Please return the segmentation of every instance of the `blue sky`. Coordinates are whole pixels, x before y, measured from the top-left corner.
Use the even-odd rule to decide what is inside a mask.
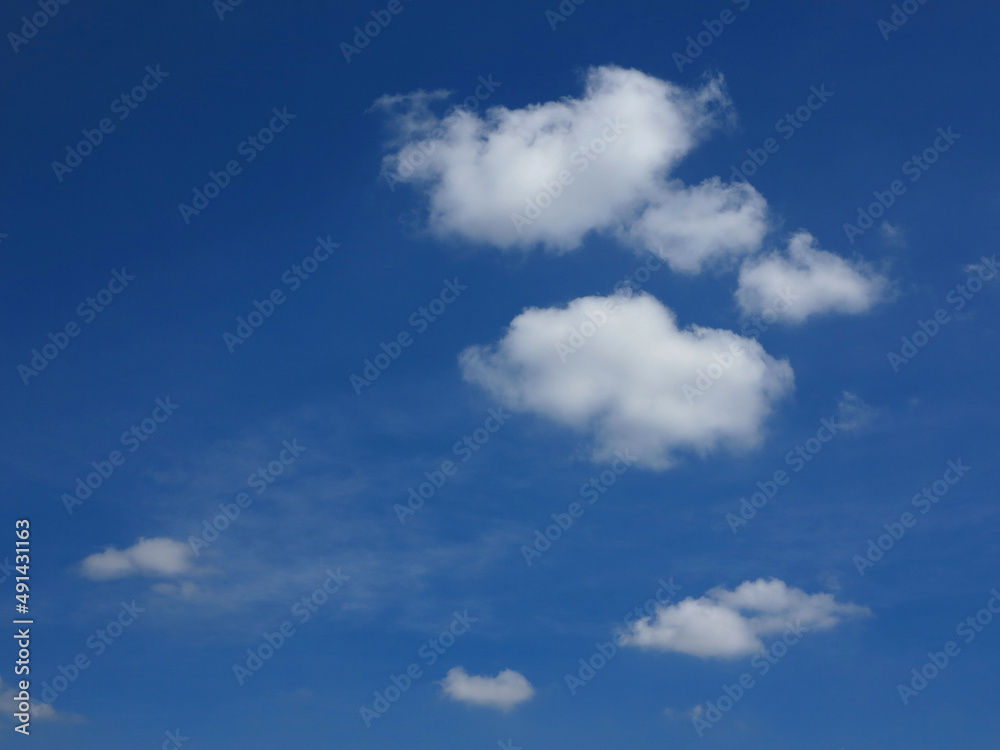
[[[9,543],[0,577],[13,614],[15,520],[31,520],[31,741],[38,748],[510,747],[525,748],[981,748],[1000,733],[992,703],[1000,664],[997,587],[996,436],[1000,196],[994,183],[997,9],[985,3],[842,4],[810,8],[791,3],[562,4],[300,3],[288,8],[198,1],[160,7],[16,2],[4,11],[1,207],[4,515]],[[15,649],[0,665],[3,700],[13,705]],[[14,745],[15,718],[4,712],[2,742]]]

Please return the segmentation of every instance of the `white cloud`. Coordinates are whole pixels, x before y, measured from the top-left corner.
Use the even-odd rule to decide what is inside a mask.
[[[698,272],[707,260],[752,253],[759,248],[767,231],[767,205],[765,199],[748,183],[723,184],[717,176],[693,188],[680,188],[663,192],[624,233],[630,242],[664,258],[675,271]]]
[[[191,568],[192,550],[188,544],[167,538],[140,538],[138,542],[122,551],[110,546],[102,552],[93,554],[85,558],[82,562],[83,574],[90,578],[101,580],[139,575],[150,576],[173,576],[189,572]]]
[[[828,593],[808,594],[777,579],[744,582],[732,591],[719,586],[698,599],[688,598],[678,603],[660,606],[655,614],[633,624],[624,634],[624,644],[686,654],[706,658],[713,657],[730,658],[751,655],[764,647],[761,637],[782,632],[791,624],[806,631],[830,629],[844,619],[869,615],[871,610],[854,604],[836,602],[833,595]]]
[[[507,710],[532,697],[534,690],[528,680],[518,672],[509,669],[501,670],[496,677],[468,675],[462,667],[455,667],[448,672],[442,683],[445,693],[457,701]]]
[[[801,230],[791,238],[785,253],[776,252],[764,257],[745,261],[740,271],[736,299],[745,314],[763,314],[771,311],[777,320],[794,324],[801,323],[812,315],[833,312],[856,314],[865,312],[885,298],[889,290],[889,282],[868,264],[860,261],[851,262],[817,247],[814,236]]]
[[[648,294],[573,299],[565,308],[527,309],[513,320],[505,335],[495,346],[472,346],[459,355],[464,378],[480,385],[511,410],[532,412],[593,436],[595,461],[611,458],[617,450],[630,449],[644,465],[658,469],[670,467],[676,450],[690,449],[704,454],[722,445],[739,450],[755,446],[762,438],[763,424],[775,401],[793,388],[793,373],[787,361],[771,358],[757,341],[741,337],[731,331],[701,327],[679,328],[674,313]]]
[[[557,253],[577,249],[589,232],[619,230],[628,241],[659,254],[678,270],[694,271],[715,258],[755,251],[765,232],[766,202],[750,185],[725,185],[716,177],[692,188],[668,179],[672,169],[721,122],[733,116],[721,79],[713,79],[696,88],[684,88],[630,69],[606,66],[588,70],[584,95],[513,109],[493,107],[484,115],[456,112],[440,119],[429,110],[439,92],[381,98],[375,106],[390,113],[400,133],[398,151],[387,156],[383,165],[387,179],[411,183],[428,193],[430,227],[434,232],[509,249],[541,245]]]

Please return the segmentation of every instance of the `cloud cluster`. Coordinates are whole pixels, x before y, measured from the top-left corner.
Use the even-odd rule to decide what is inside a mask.
[[[578,248],[589,231],[619,230],[626,241],[657,253],[677,270],[695,271],[715,258],[755,251],[766,233],[766,201],[746,182],[728,185],[715,178],[690,188],[669,178],[671,170],[722,122],[733,115],[721,78],[712,80],[689,90],[633,70],[606,65],[588,70],[583,97],[540,103],[520,109],[491,108],[485,116],[458,111],[440,119],[431,113],[430,104],[440,98],[440,92],[384,97],[375,106],[390,113],[399,133],[399,149],[385,158],[383,168],[396,181],[410,182],[427,193],[430,206],[429,221],[432,231],[506,249],[540,245],[560,253]]]
[[[867,263],[845,259],[819,248],[814,237],[804,230],[791,235],[783,249],[762,254],[771,224],[767,202],[747,181],[728,183],[715,176],[690,186],[675,177],[676,167],[694,148],[735,115],[720,76],[686,88],[632,69],[603,65],[587,70],[583,94],[515,109],[497,106],[481,114],[456,109],[441,117],[432,111],[447,95],[439,91],[381,97],[374,107],[388,114],[398,134],[382,167],[391,184],[407,182],[427,195],[429,228],[435,233],[505,249],[541,247],[560,254],[579,248],[589,233],[602,232],[635,249],[650,252],[681,273],[740,267],[735,301],[745,316],[762,315],[768,323],[798,324],[823,313],[861,314],[888,297],[890,283]],[[594,458],[601,459],[626,446],[641,454],[647,467],[668,468],[675,450],[711,451],[722,443],[743,448],[756,444],[773,402],[792,387],[789,363],[775,361],[757,345],[726,331],[696,327],[679,330],[671,311],[644,295],[620,302],[621,311],[568,359],[553,360],[552,349],[591,323],[584,317],[599,300],[589,297],[573,300],[566,308],[528,309],[516,317],[504,337],[494,347],[471,347],[460,357],[464,374],[513,409],[534,412],[594,436]],[[739,343],[747,353],[717,378],[709,370],[731,343]],[[682,390],[696,381],[702,384],[693,398]]]
[[[759,314],[771,309],[779,321],[795,324],[801,323],[811,316],[823,313],[836,312],[851,314],[866,312],[885,298],[889,289],[889,281],[864,262],[850,262],[832,253],[819,249],[814,237],[807,232],[801,231],[792,236],[784,253],[775,252],[767,256],[745,261],[740,270],[736,299],[745,314]]]
[[[425,193],[429,202],[429,225],[433,232],[506,249],[540,246],[559,253],[575,250],[590,232],[611,232],[627,245],[659,255],[676,271],[694,273],[708,266],[727,265],[760,252],[769,229],[768,202],[747,182],[726,183],[716,176],[689,187],[672,175],[677,165],[721,124],[735,117],[721,77],[709,80],[697,87],[685,88],[632,69],[601,65],[587,71],[584,94],[512,110],[498,105],[482,115],[456,109],[443,118],[434,114],[431,106],[447,97],[443,90],[381,97],[373,107],[388,114],[397,133],[382,168],[392,183],[407,182]],[[785,252],[746,262],[741,271],[738,301],[745,313],[768,310],[776,290],[791,285],[800,287],[802,301],[782,316],[786,322],[798,323],[819,312],[861,313],[885,296],[886,280],[861,263],[852,263],[814,247],[813,237],[803,232],[792,237]]]
[[[675,451],[687,449],[704,454],[721,445],[746,449],[759,443],[764,422],[776,400],[791,390],[794,376],[787,361],[773,359],[756,340],[741,337],[731,331],[699,327],[679,328],[674,313],[649,294],[578,298],[562,308],[529,308],[516,317],[501,340],[493,346],[471,346],[459,356],[464,378],[483,387],[509,409],[536,413],[566,426],[594,433],[594,459],[603,460],[626,447],[639,456],[639,462],[653,468],[669,468]]]
[[[121,578],[132,576],[174,576],[190,572],[192,565],[192,551],[189,545],[167,538],[141,538],[133,546],[120,550],[110,546],[102,552],[90,555],[82,561],[82,573],[91,579],[102,580]]]
[[[730,658],[751,655],[764,647],[760,637],[781,632],[791,624],[804,630],[820,630],[832,628],[842,620],[871,614],[867,608],[848,603],[838,603],[830,593],[808,594],[799,589],[787,586],[783,581],[759,579],[745,582],[732,591],[719,586],[699,598],[688,598],[678,603],[659,607],[656,613],[633,624],[624,634],[624,644],[703,657]]]
[[[454,700],[471,704],[507,710],[533,696],[534,690],[529,681],[518,672],[509,669],[501,670],[496,677],[468,675],[461,666],[450,669],[442,683],[445,693]]]

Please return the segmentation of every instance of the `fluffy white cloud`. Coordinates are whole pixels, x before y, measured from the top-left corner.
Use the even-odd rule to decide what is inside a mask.
[[[648,294],[577,298],[564,308],[529,308],[515,318],[503,338],[495,346],[472,346],[459,356],[464,378],[480,385],[511,410],[532,412],[594,436],[594,460],[610,459],[617,450],[630,449],[644,466],[668,468],[676,450],[689,449],[704,454],[721,445],[746,449],[757,444],[774,401],[793,388],[793,373],[787,361],[771,358],[757,341],[723,330],[700,327],[679,328],[674,313]]]
[[[455,667],[448,672],[442,683],[445,693],[457,701],[506,710],[532,697],[534,690],[529,681],[518,672],[509,669],[501,670],[496,677],[468,675],[462,667]]]
[[[723,184],[717,176],[695,187],[666,190],[624,231],[624,235],[631,243],[663,257],[675,271],[697,272],[707,260],[752,253],[759,248],[767,231],[767,204],[763,197],[748,183]]]
[[[390,113],[399,131],[398,150],[384,158],[384,174],[392,186],[398,181],[412,183],[427,192],[430,205],[429,227],[436,232],[505,248],[526,248],[539,245],[561,253],[578,248],[587,232],[618,229],[628,241],[657,253],[678,270],[694,271],[713,258],[756,250],[765,232],[766,201],[747,183],[725,185],[717,177],[692,188],[668,179],[671,169],[733,111],[720,79],[711,80],[698,88],[687,89],[629,69],[607,66],[588,70],[584,95],[515,109],[493,107],[483,116],[457,110],[442,119],[432,114],[429,105],[441,96],[439,92],[381,98],[375,107]]]
[[[753,654],[764,647],[761,637],[782,632],[791,625],[807,630],[830,629],[844,619],[869,615],[868,608],[848,603],[838,603],[830,593],[808,594],[799,589],[787,586],[783,581],[758,579],[744,582],[733,591],[718,586],[699,598],[688,598],[678,603],[660,606],[655,614],[633,624],[623,635],[625,644],[688,654],[704,658],[710,657],[731,658]]]
[[[772,310],[776,319],[788,323],[801,323],[812,315],[831,312],[856,314],[865,312],[887,296],[889,285],[887,279],[863,262],[851,262],[817,247],[815,237],[801,230],[791,238],[785,253],[776,252],[764,257],[746,260],[741,268],[736,299],[745,314],[762,314]]]
[[[101,552],[90,555],[82,561],[83,574],[90,578],[100,580],[126,577],[135,575],[156,576],[172,576],[190,572],[192,551],[188,544],[167,538],[141,538],[136,544],[121,551],[111,546]]]

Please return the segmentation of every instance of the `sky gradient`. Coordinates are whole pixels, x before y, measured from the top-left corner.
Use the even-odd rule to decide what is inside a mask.
[[[15,520],[31,520],[31,738],[16,737],[11,709],[0,716],[0,747],[30,742],[35,748],[517,748],[974,749],[996,742],[1000,653],[996,437],[1000,198],[989,164],[998,164],[994,4],[757,2],[429,4],[407,0],[278,6],[228,0],[145,4],[18,1],[3,12],[0,220],[4,522],[9,534],[0,577],[13,616]],[[12,707],[16,650],[0,663],[0,695]]]

